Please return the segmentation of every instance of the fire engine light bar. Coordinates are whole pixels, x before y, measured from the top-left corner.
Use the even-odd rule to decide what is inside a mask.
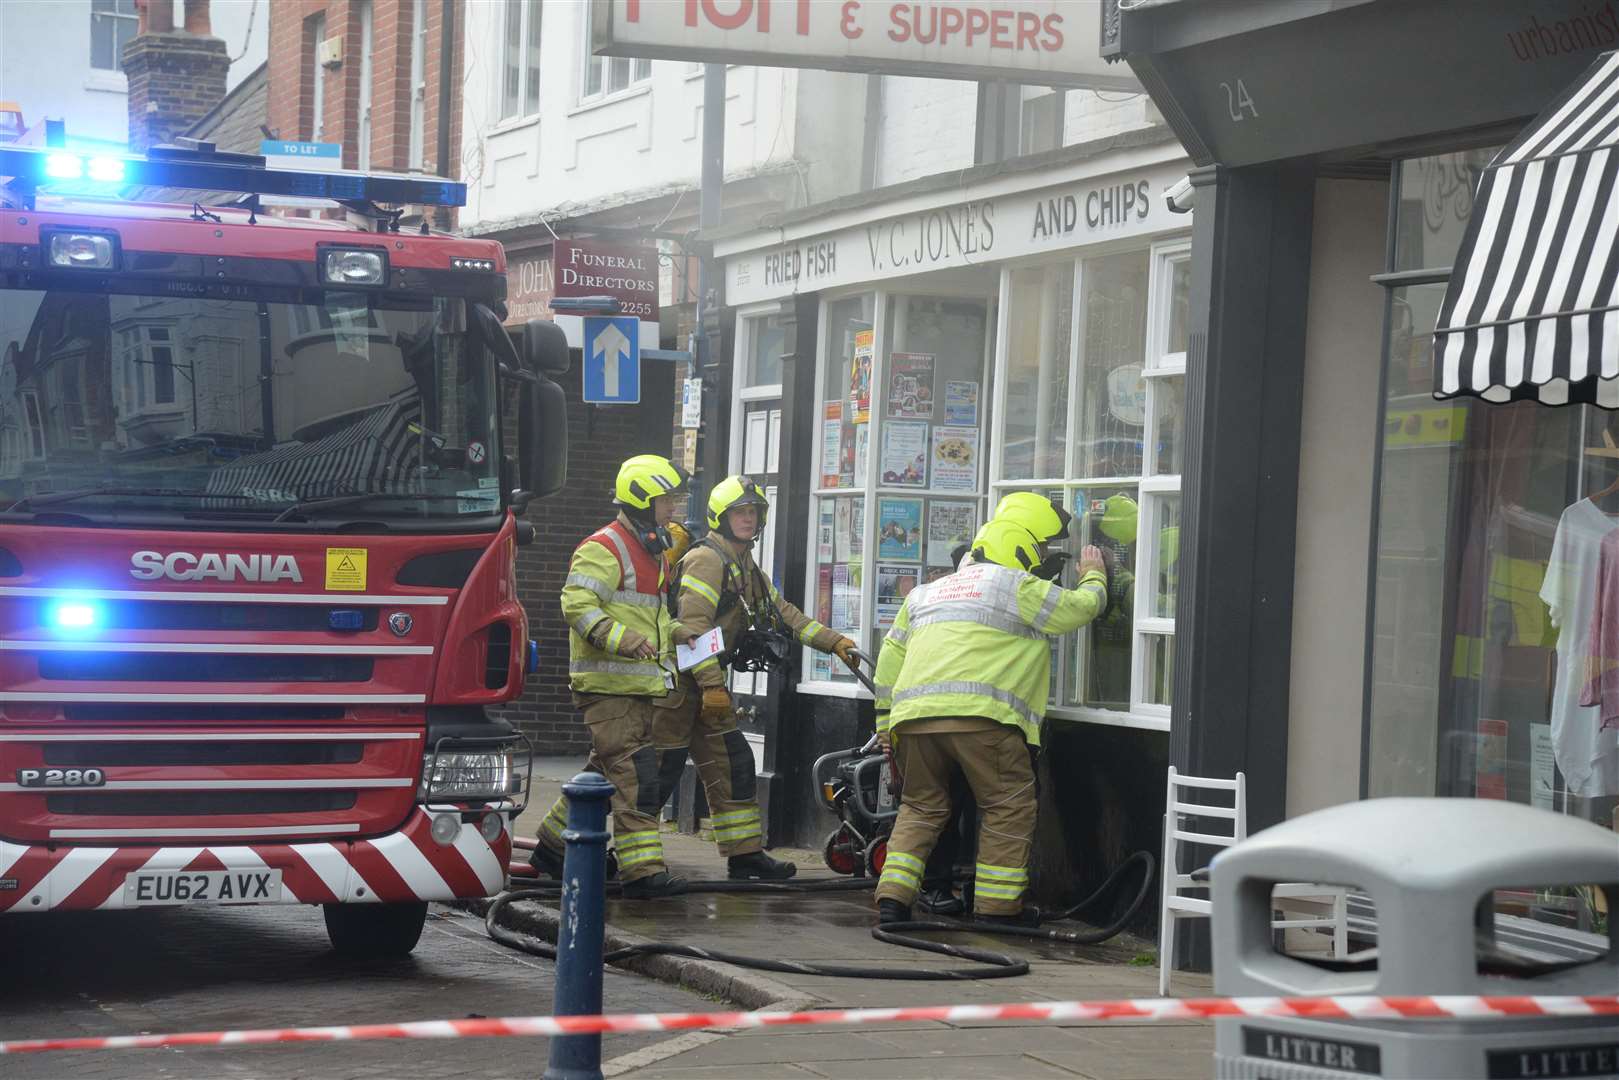
[[[18,178],[48,188],[52,181],[90,181],[157,187],[171,187],[222,192],[392,204],[463,206],[466,202],[466,184],[441,178],[337,171],[319,172],[267,168],[260,164],[210,159],[203,153],[180,160],[153,160],[141,158],[122,158],[0,145],[0,177]]]
[[[64,630],[86,630],[94,628],[99,621],[98,612],[95,606],[89,603],[66,601],[55,605],[50,609],[48,619],[53,627]]]

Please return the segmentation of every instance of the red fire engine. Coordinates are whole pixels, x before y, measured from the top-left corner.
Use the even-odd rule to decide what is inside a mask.
[[[527,796],[528,744],[488,709],[517,697],[535,656],[515,589],[514,552],[533,532],[519,517],[529,500],[558,490],[567,465],[562,390],[545,376],[567,369],[568,349],[555,327],[535,321],[516,344],[503,327],[506,264],[500,245],[404,226],[388,205],[462,205],[465,186],[433,178],[267,170],[263,160],[193,144],[126,159],[0,146],[0,913],[211,903],[321,904],[333,946],[350,955],[398,955],[414,948],[430,901],[489,895],[504,887],[512,820]],[[307,198],[343,208],[347,221],[273,215],[266,202]],[[127,201],[152,188],[181,190],[183,203]],[[198,191],[232,193],[224,206],[191,203]]]

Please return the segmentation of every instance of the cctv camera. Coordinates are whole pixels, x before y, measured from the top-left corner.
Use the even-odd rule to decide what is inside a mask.
[[[1196,192],[1188,176],[1182,178],[1168,188],[1165,192],[1165,199],[1169,210],[1174,213],[1181,214],[1187,213],[1193,210],[1196,200]]]

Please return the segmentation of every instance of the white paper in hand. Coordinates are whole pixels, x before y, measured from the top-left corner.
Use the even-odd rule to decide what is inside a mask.
[[[724,651],[722,631],[718,626],[710,631],[695,638],[689,644],[677,645],[676,652],[677,667],[681,671],[688,671],[708,658],[717,656]]]

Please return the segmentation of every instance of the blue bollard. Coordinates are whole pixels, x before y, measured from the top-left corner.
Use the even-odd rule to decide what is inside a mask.
[[[583,772],[562,786],[569,802],[567,827],[562,834],[566,843],[557,950],[554,1016],[595,1015],[602,1012],[605,911],[605,856],[609,833],[605,824],[614,786],[597,773]],[[552,1039],[544,1080],[601,1080],[601,1034],[559,1036]]]

